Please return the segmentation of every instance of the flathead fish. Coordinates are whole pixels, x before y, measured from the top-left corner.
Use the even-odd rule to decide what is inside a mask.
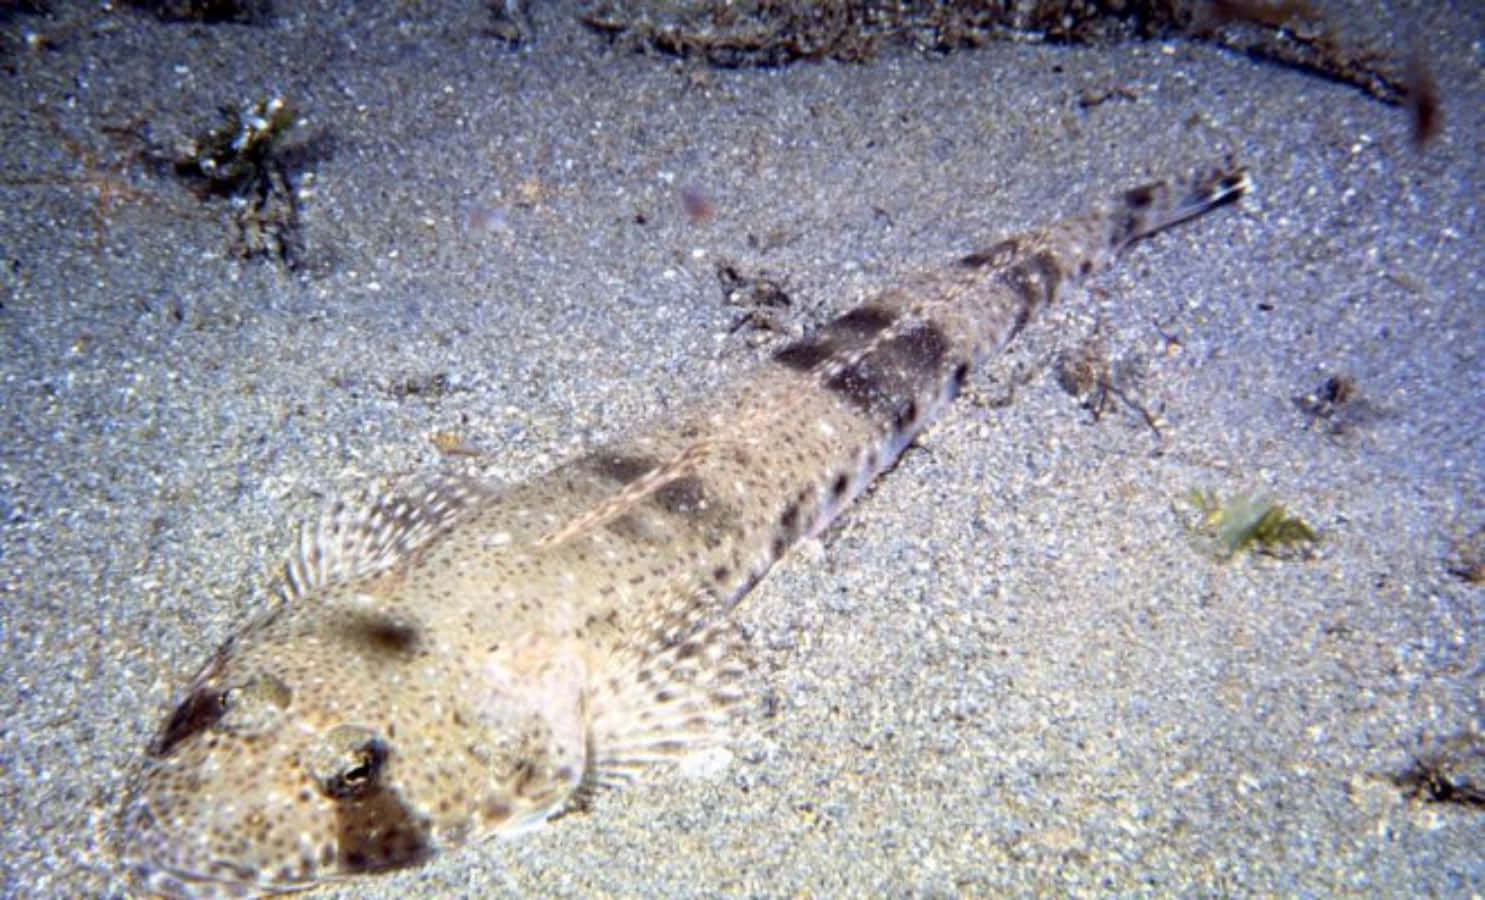
[[[301,531],[265,611],[213,654],[167,717],[129,785],[119,821],[120,854],[142,890],[178,896],[247,895],[293,890],[423,863],[433,855],[532,828],[649,768],[713,748],[726,738],[726,718],[747,653],[729,611],[792,545],[825,527],[949,405],[978,364],[1007,344],[1061,290],[1105,266],[1133,241],[1234,199],[1250,188],[1243,171],[1230,168],[1191,180],[1150,184],[1126,191],[1105,207],[1005,240],[901,283],[772,354],[752,377],[626,439],[575,458],[527,484],[499,493],[473,482],[432,476],[332,510]]]

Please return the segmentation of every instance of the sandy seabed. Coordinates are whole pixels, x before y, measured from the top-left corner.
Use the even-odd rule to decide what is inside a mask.
[[[0,105],[0,583],[5,654],[0,659],[0,894],[122,894],[106,837],[127,773],[190,674],[253,610],[297,523],[378,475],[448,465],[429,435],[454,434],[496,481],[515,482],[746,372],[783,339],[903,277],[1152,178],[1236,158],[1258,185],[1249,200],[1141,244],[1040,321],[818,546],[792,556],[740,608],[757,653],[755,696],[732,765],[708,780],[662,774],[541,832],[346,886],[344,896],[446,894],[587,896],[1088,893],[1470,895],[1485,891],[1485,820],[1477,806],[1422,801],[1394,782],[1435,739],[1482,731],[1482,587],[1455,574],[1485,523],[1485,298],[1481,222],[1485,21],[1479,7],[1424,3],[1364,27],[1428,47],[1446,126],[1420,153],[1403,113],[1345,86],[1187,41],[1086,48],[1004,43],[941,57],[891,49],[869,63],[730,70],[607,50],[561,6],[533,9],[535,39],[515,49],[486,33],[481,4],[365,5],[322,1],[255,25],[172,25],[90,3],[0,18],[8,46]],[[212,124],[217,107],[284,96],[304,119],[296,266],[240,257],[230,209],[137,159],[141,133],[163,148]],[[1171,509],[1193,489],[1270,494],[1322,535],[1309,558],[1212,560]],[[1054,359],[1094,345],[1128,393],[1097,418],[1059,386]],[[770,313],[782,334],[743,325],[717,274],[724,267],[781,284],[792,305]],[[1292,400],[1345,376],[1361,398],[1331,419],[1315,419]]]

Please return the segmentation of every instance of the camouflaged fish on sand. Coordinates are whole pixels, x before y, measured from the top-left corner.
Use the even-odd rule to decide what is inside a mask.
[[[167,720],[130,785],[118,825],[121,855],[140,889],[170,895],[244,895],[306,888],[322,882],[418,864],[436,853],[535,826],[658,762],[676,761],[722,742],[734,678],[746,657],[727,612],[795,542],[824,528],[951,402],[976,364],[1003,347],[1060,288],[1097,270],[1135,239],[1218,206],[1248,190],[1246,174],[1233,170],[1186,182],[1152,184],[1126,192],[1110,207],[1013,238],[902,283],[784,348],[738,388],[703,400],[687,414],[576,459],[523,486],[496,495],[475,483],[430,479],[360,504],[339,506],[304,532],[277,586],[278,602],[213,655]]]

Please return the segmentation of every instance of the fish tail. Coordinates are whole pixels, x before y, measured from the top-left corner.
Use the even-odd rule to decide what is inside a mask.
[[[1251,179],[1244,169],[1226,166],[1193,179],[1155,182],[1127,190],[1117,198],[1110,220],[1114,224],[1109,245],[1117,251],[1137,240],[1237,199],[1252,189]]]

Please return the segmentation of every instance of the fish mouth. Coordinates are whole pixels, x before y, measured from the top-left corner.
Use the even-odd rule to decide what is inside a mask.
[[[265,883],[247,878],[235,878],[205,875],[198,872],[177,869],[155,863],[134,863],[129,870],[129,880],[133,889],[143,896],[170,898],[174,900],[215,900],[219,898],[235,898],[258,897],[286,894],[307,890],[324,881],[320,880],[295,883]],[[217,867],[230,868],[227,864],[217,863]]]
[[[407,806],[393,789],[377,788],[357,797],[341,799],[326,806],[324,817],[279,818],[259,808],[233,809],[233,802],[176,804],[144,790],[130,794],[117,819],[114,847],[122,869],[140,895],[172,897],[252,897],[292,893],[359,875],[420,865],[434,853],[430,821]]]
[[[185,862],[175,853],[151,840],[151,835],[134,832],[122,836],[123,845],[119,858],[131,895],[189,900],[212,898],[260,897],[306,890],[324,879],[303,880],[296,883],[265,880],[254,869],[224,860],[210,860],[204,865]]]
[[[171,898],[236,898],[268,896],[300,892],[333,879],[336,875],[314,868],[298,868],[294,870],[259,868],[211,853],[202,842],[198,846],[199,831],[174,827],[168,816],[163,816],[148,796],[133,794],[127,800],[118,819],[114,839],[115,853],[132,895]]]
[[[152,854],[136,845],[129,856],[120,856],[131,895],[168,898],[172,900],[214,900],[218,898],[240,898],[274,896],[301,892],[343,877],[335,873],[314,872],[285,877],[223,859],[208,860],[204,865],[186,863],[168,853]]]

